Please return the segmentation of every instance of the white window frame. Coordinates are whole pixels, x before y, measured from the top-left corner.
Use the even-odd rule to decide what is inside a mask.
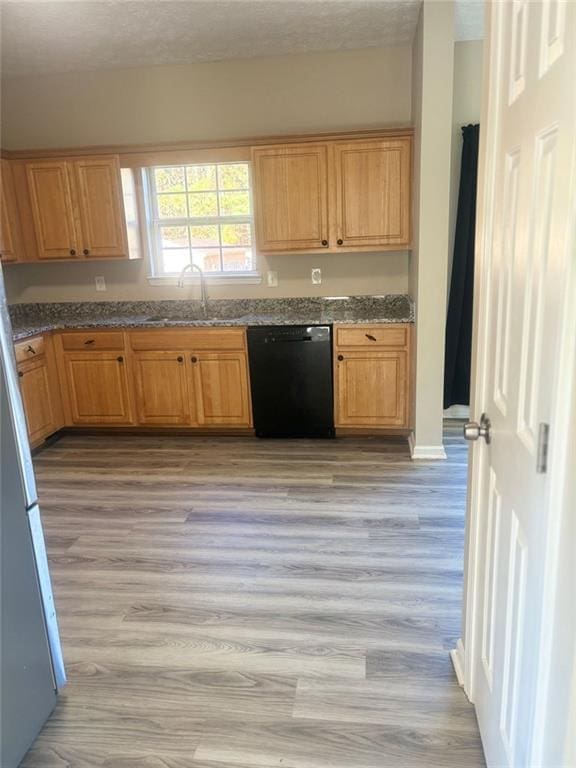
[[[254,269],[243,271],[204,272],[207,281],[223,284],[228,283],[260,284],[262,279],[259,266],[255,240],[253,191],[252,186],[252,168],[248,160],[199,162],[197,163],[168,163],[147,167],[142,169],[145,204],[149,272],[148,279],[149,284],[176,285],[180,275],[173,273],[166,274],[163,269],[161,240],[160,238],[161,226],[174,226],[217,225],[231,223],[250,224]],[[154,181],[154,170],[161,168],[184,168],[196,166],[207,166],[236,165],[244,164],[248,167],[250,210],[250,215],[238,215],[165,219],[160,217],[158,210],[157,192]],[[184,275],[185,282],[192,282],[197,279],[197,273],[189,272]],[[215,193],[219,192],[217,177]],[[223,190],[227,191],[246,191],[244,190]]]

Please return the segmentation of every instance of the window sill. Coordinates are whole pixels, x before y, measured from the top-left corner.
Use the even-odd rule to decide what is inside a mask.
[[[205,280],[208,285],[236,285],[240,284],[247,285],[258,285],[262,283],[262,276],[258,273],[246,273],[235,275],[230,274],[214,275],[206,275]],[[158,276],[148,275],[147,280],[150,285],[165,286],[178,286],[179,282],[179,278],[174,276]],[[198,277],[185,276],[184,281],[184,285],[198,285],[200,281]]]

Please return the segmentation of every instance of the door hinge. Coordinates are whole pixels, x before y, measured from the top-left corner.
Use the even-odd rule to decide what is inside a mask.
[[[536,469],[537,473],[543,474],[547,472],[548,460],[549,430],[549,424],[544,423],[540,423],[539,428]]]

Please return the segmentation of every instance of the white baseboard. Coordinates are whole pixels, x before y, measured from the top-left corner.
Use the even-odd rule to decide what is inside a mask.
[[[450,655],[457,679],[460,686],[464,689],[465,679],[464,670],[465,656],[464,647],[461,639],[459,639],[456,644],[456,648],[450,651]]]
[[[429,446],[416,445],[414,435],[412,432],[408,437],[411,456],[412,460],[445,460],[447,457],[443,445]]]

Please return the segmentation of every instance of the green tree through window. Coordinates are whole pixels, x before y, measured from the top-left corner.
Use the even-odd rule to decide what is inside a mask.
[[[256,269],[253,242],[253,219],[250,168],[247,162],[158,167],[147,170],[149,196],[150,236],[154,275],[173,275],[179,273],[186,264],[195,263],[207,273],[253,273]]]

